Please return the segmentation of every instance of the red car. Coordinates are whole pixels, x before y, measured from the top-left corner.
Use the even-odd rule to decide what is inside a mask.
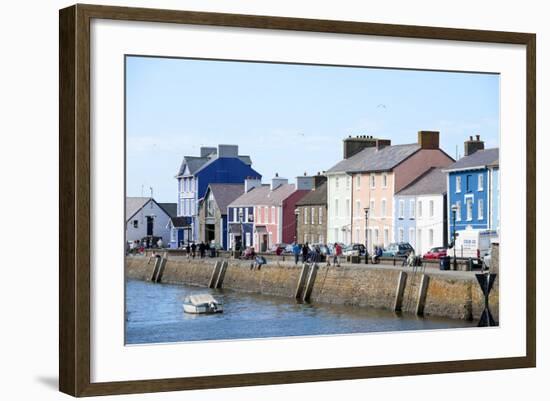
[[[423,256],[424,259],[439,259],[443,257],[447,256],[447,249],[444,247],[436,247],[431,249],[425,254]]]

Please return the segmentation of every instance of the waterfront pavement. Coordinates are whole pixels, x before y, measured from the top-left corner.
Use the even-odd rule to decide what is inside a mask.
[[[476,273],[480,273],[480,271],[466,271],[440,270],[438,267],[429,265],[430,266],[416,268],[417,275],[423,272],[431,275],[435,275],[445,277],[461,279],[474,279]],[[410,273],[414,273],[413,267],[388,264],[378,264],[348,263],[340,263],[340,267],[350,267],[385,270],[398,270]],[[292,258],[287,256],[286,255],[285,260],[268,259],[267,265],[277,263],[286,267],[294,266],[301,267],[303,263],[299,262],[296,266]],[[207,263],[212,262],[212,263],[219,259],[227,259],[225,258],[216,258],[206,257],[202,260]],[[174,256],[170,255],[168,259],[177,260],[186,260],[187,256]],[[249,264],[254,261],[249,260],[239,260],[244,264]],[[326,262],[319,262],[320,267],[326,266]],[[198,257],[194,260],[201,260]],[[332,263],[330,267],[335,267]]]

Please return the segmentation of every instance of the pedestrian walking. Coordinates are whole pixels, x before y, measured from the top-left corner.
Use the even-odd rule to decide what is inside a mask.
[[[188,241],[186,248],[187,259],[190,259],[191,255],[191,247],[189,242]]]
[[[309,247],[307,241],[302,247],[302,262],[305,263],[307,262],[307,259],[309,251]]]
[[[199,243],[199,251],[200,257],[202,260],[205,256],[205,246],[204,242],[201,241],[200,245]]]

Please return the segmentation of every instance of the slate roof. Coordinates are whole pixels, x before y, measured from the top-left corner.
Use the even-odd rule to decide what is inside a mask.
[[[296,203],[297,206],[314,205],[327,205],[327,183],[325,182],[316,189],[312,190]]]
[[[177,203],[158,203],[158,204],[170,217],[174,217],[177,216]]]
[[[226,214],[228,205],[244,193],[244,184],[233,184],[211,183],[209,187],[215,199],[216,203],[222,214]]]
[[[479,150],[472,154],[473,155],[466,156],[460,159],[446,168],[445,167],[444,171],[448,171],[465,169],[474,168],[485,167],[492,164],[499,159],[499,148],[490,148],[492,149]]]
[[[419,144],[416,143],[412,144],[404,144],[387,146],[379,150],[375,147],[366,148],[349,158],[341,161],[328,170],[327,173],[352,172],[386,171],[390,170],[415,153],[421,148]]]
[[[445,194],[447,189],[447,175],[439,168],[433,167],[429,169],[415,180],[400,191],[395,194],[397,195],[428,195]]]
[[[139,211],[148,201],[152,199],[153,198],[147,197],[126,197],[126,209],[125,213],[126,217],[126,221],[127,221]]]
[[[273,206],[280,206],[285,199],[295,191],[295,184],[284,184],[271,191],[270,185],[264,185],[255,188],[242,195],[229,204],[230,207],[239,206],[270,205]]]
[[[172,219],[171,220],[173,227],[184,227],[192,225],[192,221],[191,217],[187,216],[175,216],[170,218]]]
[[[184,156],[183,160],[176,176],[180,176],[184,174],[186,166],[187,166],[191,175],[195,175],[197,173],[203,168],[218,158],[217,154],[213,153],[209,155],[204,157],[192,156]],[[252,162],[250,156],[246,155],[239,155],[238,158],[244,163],[251,166]]]

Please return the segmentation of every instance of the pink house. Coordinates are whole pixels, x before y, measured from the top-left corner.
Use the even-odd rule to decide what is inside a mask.
[[[376,146],[365,148],[350,159],[348,172],[352,177],[352,213],[351,226],[352,242],[365,244],[365,208],[369,207],[368,228],[368,246],[371,251],[375,245],[386,246],[390,243],[395,241],[394,217],[394,194],[406,186],[426,171],[432,167],[446,167],[455,161],[439,147],[439,132],[433,131],[419,131],[417,143],[392,146],[389,140],[376,139]]]

